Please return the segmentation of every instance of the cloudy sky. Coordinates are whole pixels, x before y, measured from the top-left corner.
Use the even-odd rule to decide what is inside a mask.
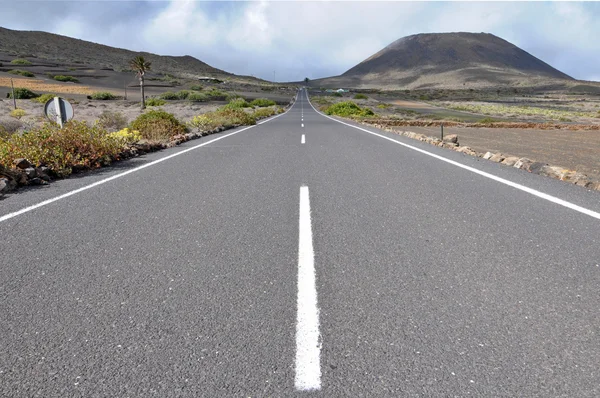
[[[397,39],[412,34],[434,32],[487,32],[502,37],[569,75],[582,80],[600,80],[600,3],[585,2],[416,2],[334,1],[216,2],[185,0],[153,1],[55,1],[0,0],[0,27],[21,30],[40,30],[78,38],[112,46],[167,55],[191,55],[213,66],[236,74],[251,75],[270,80],[289,81],[338,75]]]

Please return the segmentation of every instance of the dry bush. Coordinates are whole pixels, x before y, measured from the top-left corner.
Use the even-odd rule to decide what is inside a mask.
[[[128,123],[126,118],[121,112],[115,111],[104,110],[99,117],[98,122],[99,125],[108,130],[120,130],[127,126]]]
[[[9,135],[16,133],[19,129],[23,127],[23,123],[20,121],[13,118],[0,118],[0,135],[8,136]]]

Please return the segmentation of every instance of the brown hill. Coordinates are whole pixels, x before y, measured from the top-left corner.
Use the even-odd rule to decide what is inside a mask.
[[[573,80],[572,78],[505,40],[488,33],[442,33],[438,34],[419,34],[401,38],[337,77],[315,80],[315,83],[326,86],[373,87],[390,86],[406,88],[429,88],[484,87],[521,84],[531,85],[542,84],[558,80]]]
[[[37,31],[17,31],[0,27],[0,53],[4,53],[27,58],[34,58],[44,60],[63,65],[93,65],[96,69],[109,68],[117,71],[128,69],[128,61],[137,55],[142,55],[151,62],[155,72],[168,73],[191,78],[204,76],[217,77],[234,76],[229,73],[211,66],[191,56],[162,56],[145,52],[137,52],[108,46],[55,34]]]

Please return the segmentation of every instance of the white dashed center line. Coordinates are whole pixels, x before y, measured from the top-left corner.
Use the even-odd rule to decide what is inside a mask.
[[[300,190],[299,221],[298,283],[297,308],[296,343],[295,380],[295,389],[300,390],[319,390],[321,386],[320,351],[321,347],[319,327],[319,311],[317,301],[316,278],[314,266],[314,258],[309,191],[308,187],[302,186]]]
[[[301,144],[305,144],[305,136],[304,133],[301,137]]]

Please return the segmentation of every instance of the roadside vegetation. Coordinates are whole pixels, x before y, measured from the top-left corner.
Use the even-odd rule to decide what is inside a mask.
[[[32,98],[31,101],[37,102],[43,104],[44,104],[51,99],[59,95],[49,93],[47,94],[43,94],[35,98]]]
[[[33,64],[29,61],[25,59],[15,59],[11,61],[11,64],[16,65],[31,65]]]
[[[105,110],[100,114],[98,121],[97,122],[100,126],[106,129],[111,131],[118,130],[125,128],[128,124],[127,119],[121,112]]]
[[[212,89],[208,91],[196,92],[192,89],[192,91],[188,90],[181,90],[177,92],[165,92],[159,96],[160,99],[172,101],[177,100],[187,100],[193,102],[225,101],[230,99],[233,97],[227,93],[217,89]]]
[[[98,100],[115,100],[119,98],[119,97],[109,92],[96,92],[89,96],[89,99]]]
[[[15,75],[18,75],[26,77],[34,77],[36,76],[32,73],[28,71],[18,70],[11,70],[7,72],[7,73]]]
[[[272,116],[283,112],[283,108],[275,106],[275,102],[264,99],[255,100],[249,103],[244,98],[233,98],[228,104],[221,107],[215,111],[194,117],[189,125],[204,131],[220,128],[226,128],[244,125],[255,125],[258,119]],[[254,110],[252,105],[254,102],[263,106]],[[271,103],[273,105],[266,105]]]
[[[277,104],[273,101],[265,98],[260,98],[253,100],[249,105],[253,107],[267,107],[276,105]]]
[[[361,108],[355,103],[351,101],[346,101],[334,104],[324,109],[324,112],[328,115],[332,115],[346,117],[371,117],[375,115],[373,111],[367,108]]]
[[[115,161],[146,152],[175,145],[190,139],[217,132],[229,128],[246,125],[255,125],[257,120],[282,113],[284,110],[268,99],[261,99],[249,102],[239,96],[213,111],[201,114],[184,123],[171,113],[159,108],[148,109],[129,123],[123,112],[104,110],[95,122],[70,121],[61,128],[56,123],[48,122],[41,124],[31,121],[31,115],[21,109],[12,110],[9,118],[0,119],[0,169],[10,171],[9,177],[23,185],[27,185],[40,173],[44,173],[52,178],[64,178],[75,172],[106,166]],[[40,96],[36,94],[17,90],[16,94],[20,99],[34,95],[32,101],[44,103],[56,96],[51,93]],[[212,96],[222,98],[230,94],[217,90],[207,90],[201,93],[190,90],[185,94],[179,91],[177,98],[188,98],[193,94],[206,94],[212,91]],[[21,163],[24,158],[36,171],[27,173],[27,178],[23,180],[25,172],[18,169],[16,164]],[[147,101],[147,106],[159,106],[167,104],[168,100],[153,98]],[[112,99],[117,98],[109,92],[93,94],[95,99]]]
[[[10,116],[18,120],[27,115],[26,111],[22,109],[16,108],[18,109],[15,109],[10,112]]]
[[[79,80],[76,78],[72,76],[58,75],[56,75],[52,77],[54,80],[62,82],[68,82],[79,83]]]
[[[40,97],[40,95],[26,88],[18,88],[18,87],[14,89],[14,98],[17,99],[31,99]],[[13,98],[12,92],[13,91],[9,92],[9,98]]]
[[[90,126],[84,122],[73,121],[66,124],[62,129],[55,124],[48,123],[40,128],[29,131],[25,134],[12,134],[6,138],[0,140],[0,164],[9,167],[13,165],[16,159],[24,158],[37,167],[42,165],[47,167],[57,176],[62,177],[70,175],[74,168],[95,168],[108,163],[119,154],[122,148],[118,140],[110,138],[105,130],[98,126]]]
[[[176,119],[174,115],[159,109],[160,110],[149,110],[141,115],[132,122],[130,126],[132,129],[140,132],[142,137],[147,140],[154,141],[167,140],[177,135],[184,134],[187,130],[186,126]]]
[[[161,106],[166,104],[167,103],[165,100],[158,98],[150,98],[146,100],[146,106],[152,107],[157,106]]]

